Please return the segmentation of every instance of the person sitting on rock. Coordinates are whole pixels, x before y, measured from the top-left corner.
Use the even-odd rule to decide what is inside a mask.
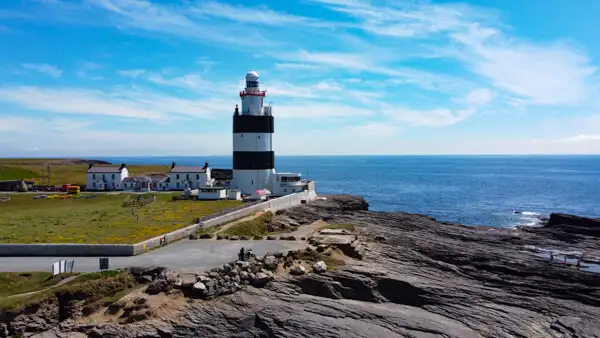
[[[252,249],[248,249],[246,252],[245,260],[249,260],[251,258],[255,257],[254,253],[253,253]]]
[[[244,261],[246,256],[245,249],[242,247],[238,255],[239,260]]]

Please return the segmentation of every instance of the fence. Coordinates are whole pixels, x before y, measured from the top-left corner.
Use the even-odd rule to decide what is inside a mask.
[[[123,203],[123,207],[128,207],[133,205],[135,207],[142,207],[156,200],[156,196],[154,195],[147,197],[143,195],[135,194],[129,194],[125,199]]]

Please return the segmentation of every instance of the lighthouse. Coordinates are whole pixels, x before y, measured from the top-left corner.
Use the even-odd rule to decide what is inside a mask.
[[[233,118],[233,186],[238,189],[244,194],[250,194],[263,189],[272,189],[273,177],[275,173],[274,167],[275,157],[273,149],[272,138],[274,131],[274,119],[272,115],[270,106],[264,107],[264,100],[267,92],[260,89],[258,72],[251,70],[245,75],[245,89],[239,93],[241,100],[241,108],[236,105]]]

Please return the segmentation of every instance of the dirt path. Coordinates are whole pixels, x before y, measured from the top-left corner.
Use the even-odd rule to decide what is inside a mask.
[[[303,225],[299,226],[297,230],[291,233],[285,235],[292,235],[296,237],[298,239],[303,237],[307,238],[311,236],[317,231],[322,228],[329,224],[323,220],[319,220],[307,225]]]
[[[62,280],[56,284],[52,286],[48,287],[44,289],[33,291],[30,292],[17,294],[8,296],[7,298],[18,297],[26,296],[35,294],[43,292],[60,286],[70,282],[74,280],[77,276],[72,276]]]
[[[219,229],[219,230],[215,232],[213,237],[214,239],[217,234],[221,233],[235,225],[239,223],[251,220],[256,218],[264,214],[266,212],[262,211],[260,211],[251,215],[237,220],[226,224]]]

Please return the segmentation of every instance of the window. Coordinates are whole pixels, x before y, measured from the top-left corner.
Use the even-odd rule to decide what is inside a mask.
[[[178,173],[176,176],[176,179],[179,179],[180,177],[180,176]]]
[[[260,135],[258,135],[258,139],[260,139]]]
[[[176,185],[178,189],[180,184],[179,183],[179,181]]]
[[[186,174],[186,179],[189,179],[189,174]]]
[[[96,179],[96,175],[94,173],[93,175],[93,179]]]
[[[105,175],[103,173],[102,177],[103,181],[105,179]]]
[[[252,179],[251,183],[253,186],[254,183]]]
[[[284,189],[284,192],[287,192],[287,189]]]
[[[96,187],[96,183],[94,181],[93,185],[94,189]]]
[[[243,138],[243,134],[239,134],[241,135],[241,138]]]
[[[199,180],[200,179],[200,175],[198,174],[196,174],[196,180]]]
[[[112,175],[112,179],[114,180],[115,179],[115,175],[113,173]]]

